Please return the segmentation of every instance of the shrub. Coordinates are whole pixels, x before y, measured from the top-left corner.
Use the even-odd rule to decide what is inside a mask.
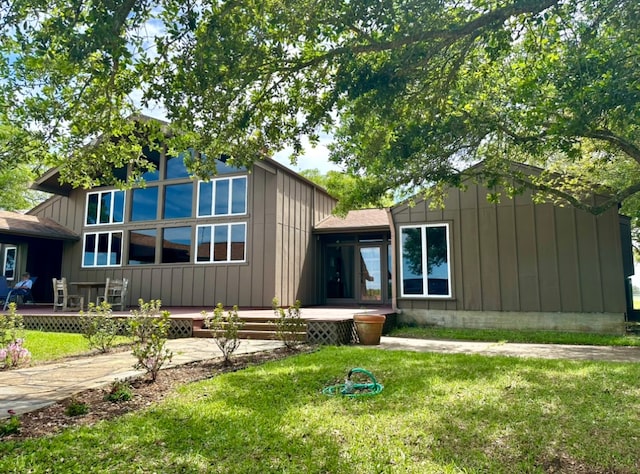
[[[0,314],[0,347],[6,346],[8,344],[15,341],[23,336],[24,332],[24,326],[23,317],[16,313],[16,303],[10,303],[8,307],[10,312],[7,314]]]
[[[165,347],[170,327],[170,313],[166,311],[160,311],[161,300],[152,300],[146,303],[140,298],[139,303],[140,309],[132,311],[133,317],[130,321],[130,328],[133,341],[133,354],[137,361],[133,368],[144,369],[151,377],[152,381],[156,381],[158,373],[164,364],[171,361],[173,353]]]
[[[300,310],[301,302],[297,299],[294,305],[286,309],[279,307],[279,302],[277,298],[272,299],[272,305],[276,318],[276,334],[279,340],[283,342],[288,349],[294,349],[302,342],[300,339],[302,334],[306,331],[305,321],[300,317]]]
[[[14,414],[13,410],[8,410],[10,417],[9,419],[0,423],[0,438],[13,434],[19,433],[21,425],[20,419]]]
[[[4,348],[0,348],[0,360],[4,365],[5,368],[13,368],[28,364],[31,359],[31,352],[22,346],[23,342],[23,339],[19,338],[10,343]]]
[[[238,338],[239,331],[244,326],[244,322],[238,317],[238,307],[234,305],[233,309],[225,313],[222,303],[219,303],[213,311],[213,315],[208,315],[203,311],[206,326],[211,329],[213,338],[217,346],[223,354],[224,362],[228,366],[230,363],[232,354],[239,346],[241,341]]]
[[[72,417],[79,416],[87,414],[89,410],[87,403],[81,402],[74,398],[71,398],[66,408],[65,413],[68,416]]]
[[[103,353],[109,352],[113,347],[120,328],[120,324],[118,320],[113,318],[110,304],[104,301],[98,306],[93,303],[89,304],[88,312],[81,311],[79,317],[82,334],[88,341],[89,347],[97,349]]]
[[[31,354],[27,349],[23,347],[24,340],[22,336],[24,333],[24,325],[22,316],[16,313],[16,307],[15,303],[9,303],[9,314],[0,314],[0,368],[13,368],[28,364],[31,359]]]
[[[111,385],[109,392],[105,395],[104,399],[111,402],[116,403],[131,400],[133,396],[132,389],[131,385],[125,380],[115,380]]]

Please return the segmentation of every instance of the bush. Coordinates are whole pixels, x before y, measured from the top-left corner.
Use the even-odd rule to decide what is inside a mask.
[[[131,385],[125,380],[116,380],[111,384],[110,391],[105,395],[104,399],[111,402],[116,403],[131,400],[133,396],[132,389]]]
[[[16,313],[16,303],[10,303],[8,307],[10,312],[7,314],[0,314],[0,347],[6,346],[10,343],[15,341],[23,336],[24,332],[24,326],[23,317]]]
[[[294,305],[286,309],[279,307],[279,302],[277,298],[272,299],[272,305],[276,318],[276,334],[279,340],[283,342],[288,349],[295,349],[302,341],[300,340],[301,334],[305,334],[306,328],[305,321],[301,318],[300,313],[301,302],[297,299]]]
[[[72,417],[86,415],[89,411],[88,406],[85,402],[81,402],[74,398],[71,398],[66,408],[65,413],[68,416]]]
[[[0,438],[13,434],[19,433],[21,425],[19,418],[15,415],[12,414],[9,419],[3,422],[0,422]],[[10,414],[13,410],[9,410]]]
[[[139,303],[140,309],[132,311],[133,317],[130,321],[130,329],[133,340],[133,354],[137,361],[133,368],[144,369],[151,377],[152,381],[156,381],[158,373],[164,364],[171,361],[173,353],[165,347],[170,327],[170,313],[166,311],[160,311],[161,300],[152,300],[146,303],[140,298]]]
[[[0,314],[0,368],[13,368],[28,364],[31,359],[31,354],[27,349],[23,347],[24,340],[23,336],[24,332],[24,325],[22,316],[16,313],[16,307],[15,303],[10,303],[9,308],[9,314]]]
[[[238,337],[239,330],[244,326],[244,322],[238,317],[238,307],[236,306],[225,314],[224,308],[222,303],[218,303],[211,316],[204,312],[202,313],[205,318],[205,324],[212,332],[213,339],[223,355],[225,365],[230,364],[232,354],[239,346],[241,342]]]
[[[112,317],[111,306],[104,300],[98,307],[93,303],[89,304],[88,312],[80,311],[80,325],[82,334],[88,341],[90,348],[97,349],[103,353],[109,352],[113,347],[120,328],[120,322]]]

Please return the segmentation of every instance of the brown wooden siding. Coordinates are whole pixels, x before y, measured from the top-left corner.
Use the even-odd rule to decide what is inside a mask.
[[[445,203],[444,211],[440,213],[428,209],[428,204],[419,199],[414,206],[401,205],[392,210],[396,233],[401,225],[447,222],[451,225],[450,236],[453,298],[447,299],[398,297],[398,307],[410,309],[436,309],[482,311],[574,312],[625,312],[625,298],[619,225],[617,209],[612,209],[597,217],[570,207],[557,207],[550,204],[534,205],[528,193],[512,199],[503,198],[497,205],[486,201],[487,189],[479,185],[470,185],[466,191],[451,189]],[[401,282],[397,282],[399,296]]]
[[[271,297],[276,296],[282,305],[291,305],[298,299],[305,305],[317,303],[317,271],[314,271],[316,245],[312,233],[314,224],[329,215],[335,205],[335,200],[293,175],[278,171],[277,180],[277,194],[276,205],[277,209],[276,236],[275,241],[267,248],[275,249],[275,291]]]
[[[328,215],[335,205],[335,200],[306,181],[275,166],[256,166],[248,176],[247,215],[229,218],[227,222],[247,222],[246,251],[246,262],[217,264],[167,264],[125,265],[130,230],[163,227],[162,221],[149,221],[84,228],[86,190],[73,190],[69,197],[55,196],[33,209],[32,214],[51,218],[77,233],[113,230],[123,230],[123,265],[119,267],[97,268],[82,268],[82,241],[65,243],[61,275],[72,281],[101,281],[108,278],[129,278],[128,304],[136,306],[138,299],[161,299],[164,306],[197,306],[212,307],[219,303],[244,307],[270,307],[273,296],[278,296],[282,304],[293,304],[298,297],[306,304],[315,304],[315,274],[312,261],[314,249],[311,232],[314,223]],[[194,240],[196,225],[216,222],[221,219],[193,218],[172,220],[176,225],[191,226]],[[129,213],[130,196],[127,192],[125,215]]]

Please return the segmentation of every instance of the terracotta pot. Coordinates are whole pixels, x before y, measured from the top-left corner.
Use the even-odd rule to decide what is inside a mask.
[[[355,314],[353,317],[360,344],[365,345],[379,345],[383,327],[386,318],[385,315],[375,314]]]

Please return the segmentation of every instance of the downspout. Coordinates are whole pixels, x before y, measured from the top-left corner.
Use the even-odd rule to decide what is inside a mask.
[[[397,306],[397,276],[396,253],[396,233],[391,208],[388,207],[384,209],[386,210],[390,228],[391,238],[391,247],[392,251],[391,260],[391,272],[392,286],[391,290],[392,296],[391,295],[392,310],[396,313],[401,313]]]

